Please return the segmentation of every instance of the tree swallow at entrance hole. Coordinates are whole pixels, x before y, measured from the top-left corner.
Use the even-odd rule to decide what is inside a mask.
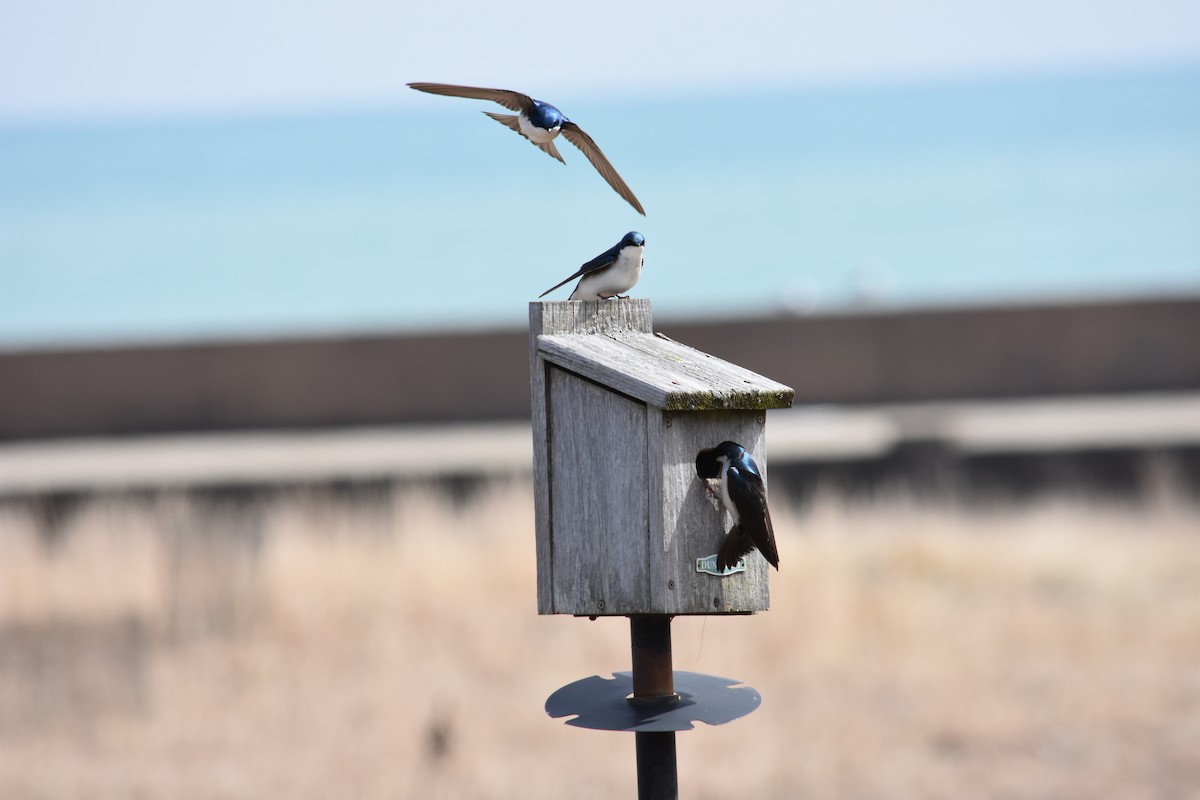
[[[720,478],[722,503],[734,519],[734,523],[721,545],[717,558],[717,568],[720,572],[734,565],[745,555],[757,548],[767,561],[778,570],[779,559],[767,502],[765,487],[757,464],[742,446],[731,441],[726,441],[714,448],[701,450],[696,459],[697,475],[703,479]]]
[[[514,91],[433,83],[413,82],[406,85],[416,90],[434,94],[492,101],[519,113],[515,115],[482,112],[523,136],[549,155],[565,164],[553,141],[560,133],[580,150],[615,191],[639,213],[646,216],[642,206],[590,136],[554,106]]]
[[[583,276],[568,300],[599,300],[622,296],[621,292],[628,292],[639,280],[643,265],[644,237],[640,232],[630,231],[616,245],[581,266],[575,273],[541,294],[540,298],[578,277]]]

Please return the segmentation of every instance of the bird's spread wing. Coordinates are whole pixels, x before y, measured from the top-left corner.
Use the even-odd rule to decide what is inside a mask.
[[[738,511],[740,518],[739,522],[745,533],[770,564],[778,569],[779,558],[767,503],[765,488],[761,478],[752,472],[731,465],[725,474],[729,495]]]
[[[576,124],[568,121],[563,123],[561,129],[562,135],[583,153],[612,188],[636,210],[645,217],[645,212],[638,200],[604,155],[593,139]]]
[[[406,84],[415,90],[440,95],[493,101],[516,112],[526,111],[533,106],[533,100],[527,95],[514,91],[499,89],[463,86],[435,83],[414,82]]]
[[[538,296],[543,297],[550,292],[583,275],[603,268],[609,266],[615,262],[619,254],[619,247],[614,247],[582,265],[575,273],[550,289]]]

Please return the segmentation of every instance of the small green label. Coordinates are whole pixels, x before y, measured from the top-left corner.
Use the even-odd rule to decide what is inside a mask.
[[[698,558],[696,562],[696,572],[703,573],[719,577],[723,577],[743,572],[747,570],[744,558],[740,559],[736,564],[728,567],[723,571],[717,570],[717,553],[709,556]]]

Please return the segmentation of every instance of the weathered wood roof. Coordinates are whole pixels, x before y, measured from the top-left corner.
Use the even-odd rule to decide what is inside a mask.
[[[537,337],[537,351],[546,361],[650,405],[673,411],[786,408],[793,404],[794,389],[743,368],[657,334],[641,331],[611,330],[597,333],[541,335]]]

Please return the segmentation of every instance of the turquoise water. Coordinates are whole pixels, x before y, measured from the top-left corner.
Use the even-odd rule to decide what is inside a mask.
[[[0,128],[0,347],[63,342],[291,334],[320,331],[526,324],[527,302],[634,228],[647,236],[646,271],[634,295],[652,297],[658,317],[718,313],[837,310],[865,303],[899,306],[1200,291],[1200,66],[1168,71],[903,87],[802,90],[733,96],[683,96],[631,105],[602,100],[558,104],[592,134],[647,208],[647,219],[629,209],[572,146],[562,142],[565,168],[480,113],[489,104],[446,97],[414,108],[271,118]]]

